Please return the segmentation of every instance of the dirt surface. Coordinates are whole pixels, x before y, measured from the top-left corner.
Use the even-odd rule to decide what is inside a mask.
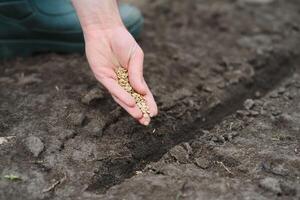
[[[146,128],[139,125],[114,103],[107,92],[94,80],[83,55],[41,55],[30,58],[21,58],[11,61],[1,62],[0,73],[0,199],[138,199],[300,199],[300,161],[299,157],[300,99],[299,51],[300,37],[300,2],[296,0],[285,1],[281,0],[207,0],[191,1],[169,0],[150,0],[139,4],[145,15],[145,30],[140,42],[145,52],[145,77],[153,91],[160,110],[159,116]]]
[[[166,153],[159,161],[150,163],[141,171],[137,171],[135,176],[127,180],[120,185],[112,187],[101,199],[300,199],[300,193],[300,119],[300,74],[296,73],[262,99],[247,99],[244,103],[244,108],[229,116],[210,130],[201,130],[204,134],[198,138],[175,146]]]

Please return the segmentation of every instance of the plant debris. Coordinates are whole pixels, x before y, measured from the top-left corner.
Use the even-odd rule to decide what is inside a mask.
[[[10,175],[5,175],[4,178],[10,180],[11,181],[15,181],[22,180],[22,178],[21,177],[17,175],[9,174]]]

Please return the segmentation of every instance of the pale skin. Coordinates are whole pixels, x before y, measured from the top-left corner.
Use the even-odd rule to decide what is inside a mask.
[[[71,0],[74,6],[80,21],[84,35],[86,51],[86,55],[90,66],[97,80],[105,86],[111,94],[114,100],[130,114],[134,118],[144,125],[148,125],[150,123],[150,119],[145,117],[136,105],[135,100],[123,89],[118,85],[115,70],[118,66],[122,66],[128,70],[130,84],[131,84],[135,91],[143,95],[149,107],[150,115],[152,117],[157,115],[157,106],[152,94],[143,77],[143,68],[144,54],[141,48],[127,30],[122,21],[119,14],[118,5],[116,0]]]

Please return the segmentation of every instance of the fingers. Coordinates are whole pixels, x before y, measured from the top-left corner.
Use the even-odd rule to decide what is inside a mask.
[[[150,113],[150,117],[153,117],[157,115],[158,114],[158,110],[157,105],[151,92],[149,88],[148,87],[147,85],[146,87],[146,91],[147,91],[145,96],[144,97],[149,108]]]
[[[150,121],[149,122],[145,121],[145,120],[142,113],[137,106],[131,107],[129,107],[117,98],[118,97],[112,96],[115,101],[130,114],[133,118],[137,119],[140,123],[147,126],[148,125]]]
[[[119,99],[122,103],[128,107],[135,107],[136,105],[134,98],[119,85],[116,80],[115,80],[111,78],[101,78],[99,81],[106,87],[111,94]]]
[[[134,89],[134,90],[143,95],[145,95],[147,90],[147,89],[143,76],[143,68],[144,54],[141,48],[137,45],[135,45],[134,48],[132,48],[129,62],[128,67],[129,81],[132,86]]]
[[[140,121],[138,122],[146,126],[148,126],[149,125],[151,120],[150,117],[143,117],[137,121]]]
[[[150,111],[150,116],[152,117],[157,115],[158,111],[154,98],[145,81],[143,75],[143,68],[144,54],[141,48],[137,45],[132,49],[132,54],[131,54],[129,63],[128,67],[129,79],[130,83],[136,92],[137,92],[143,95],[146,101]]]

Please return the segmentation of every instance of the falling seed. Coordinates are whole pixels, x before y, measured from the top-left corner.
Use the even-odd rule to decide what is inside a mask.
[[[136,104],[143,114],[143,117],[148,120],[149,120],[150,123],[150,113],[149,108],[143,96],[135,91],[132,87],[129,82],[128,76],[128,72],[125,68],[121,67],[119,67],[116,69],[116,73],[118,80],[118,84],[133,97],[136,103]]]

